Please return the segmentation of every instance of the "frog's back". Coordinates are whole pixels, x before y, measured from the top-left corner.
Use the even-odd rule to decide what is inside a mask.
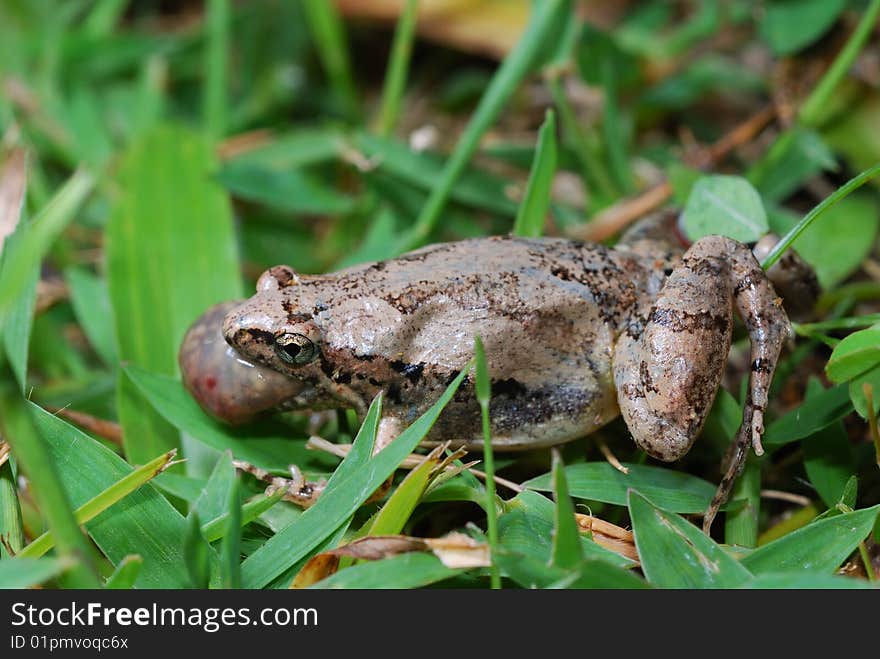
[[[362,354],[393,355],[402,373],[419,373],[392,390],[395,405],[414,418],[473,356],[473,337],[479,335],[484,343],[493,382],[492,417],[495,440],[511,447],[557,443],[592,430],[617,414],[611,371],[612,345],[631,307],[639,300],[645,271],[634,259],[605,246],[553,238],[491,237],[430,246],[391,260],[353,269],[337,274],[341,294],[337,303],[328,302],[329,309],[346,307],[345,318],[358,318],[357,323],[337,324],[328,317],[325,331]],[[479,425],[473,416],[480,414],[470,386],[465,386],[438,422],[431,439],[460,439]],[[480,437],[468,438],[468,443],[479,443]],[[357,333],[368,327],[369,335]]]
[[[414,305],[441,295],[447,300],[454,299],[471,300],[476,292],[510,292],[505,307],[523,302],[534,303],[534,293],[545,286],[562,288],[571,295],[606,308],[625,305],[644,276],[643,270],[633,258],[603,245],[559,238],[526,238],[507,235],[487,237],[430,245],[389,260],[352,268],[337,274],[345,296],[353,294],[402,299]]]

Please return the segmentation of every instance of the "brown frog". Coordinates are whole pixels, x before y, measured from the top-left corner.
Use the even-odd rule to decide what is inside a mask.
[[[482,337],[492,378],[491,423],[493,447],[504,450],[548,446],[583,437],[621,414],[637,444],[653,457],[670,462],[685,455],[699,434],[719,386],[730,346],[734,307],[742,319],[751,340],[751,372],[742,423],[727,459],[729,466],[705,519],[706,530],[742,468],[750,444],[759,455],[768,390],[790,323],[772,284],[748,246],[723,236],[706,236],[685,249],[675,230],[675,216],[667,212],[636,225],[614,247],[555,238],[488,237],[428,246],[390,260],[366,264],[325,275],[299,275],[289,266],[275,266],[261,275],[253,298],[216,309],[190,331],[180,351],[184,382],[205,409],[233,423],[267,409],[353,408],[361,417],[379,391],[385,396],[377,443],[383,447],[425,411],[472,357],[474,336]],[[446,440],[477,450],[482,446],[479,406],[468,378],[441,415],[427,439],[431,444]],[[819,287],[811,270],[791,252],[769,274],[799,286],[798,297],[815,297]],[[223,313],[222,334],[231,349],[223,358],[224,370],[209,364],[210,340],[220,343],[216,327]]]

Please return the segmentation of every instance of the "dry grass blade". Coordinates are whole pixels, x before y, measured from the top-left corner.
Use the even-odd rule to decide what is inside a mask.
[[[0,173],[0,252],[5,238],[13,232],[18,222],[26,188],[26,155],[24,149],[13,149],[7,158]]]
[[[590,515],[576,513],[575,518],[580,531],[590,533],[594,542],[607,549],[638,562],[639,556],[635,545],[634,536],[631,531]]]
[[[10,448],[8,443],[4,440],[0,440],[0,467],[2,467],[8,460],[10,453]]]
[[[120,446],[122,445],[122,431],[121,427],[118,423],[104,419],[99,418],[92,415],[67,408],[57,408],[48,405],[44,405],[44,409],[68,421],[94,435]]]
[[[420,538],[402,535],[369,536],[354,541],[348,544],[316,555],[308,561],[291,584],[290,588],[305,588],[335,573],[338,567],[340,557],[344,556],[362,560],[380,560],[411,552],[432,552],[447,568],[467,568],[486,567],[490,565],[488,544],[481,543],[462,533],[452,532],[440,538]]]
[[[313,436],[308,439],[307,448],[324,451],[341,458],[345,457],[350,450],[351,444],[335,444],[317,436]],[[402,469],[414,469],[425,459],[424,455],[413,453],[406,457],[399,467]],[[463,468],[449,463],[454,460],[462,458],[466,453],[458,453],[464,449],[460,449],[448,460],[444,461],[443,471],[459,473]],[[517,493],[525,489],[519,484],[495,475],[494,480],[497,484]],[[472,462],[463,466],[480,479],[485,481],[486,473],[471,467],[478,462]]]
[[[635,220],[659,208],[672,196],[673,189],[669,181],[662,181],[635,197],[624,199],[598,213],[589,223],[573,226],[567,233],[569,237],[582,240],[599,241],[605,240],[619,232]],[[710,169],[719,163],[736,148],[752,140],[776,115],[775,107],[767,106],[754,114],[705,149],[698,151],[693,164],[702,169]]]
[[[489,547],[487,543],[481,543],[462,533],[452,532],[442,537],[434,539],[425,539],[424,543],[445,566],[451,568],[463,568],[486,567],[491,566]]]

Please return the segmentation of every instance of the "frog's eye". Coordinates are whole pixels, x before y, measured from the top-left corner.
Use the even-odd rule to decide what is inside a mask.
[[[284,333],[275,338],[275,351],[281,360],[291,364],[300,365],[305,364],[313,360],[317,355],[317,349],[314,343],[304,335],[296,333]]]

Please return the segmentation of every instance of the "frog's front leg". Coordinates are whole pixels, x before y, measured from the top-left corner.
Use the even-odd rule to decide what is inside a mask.
[[[685,455],[701,430],[721,380],[731,341],[732,311],[734,305],[745,324],[751,341],[750,378],[742,422],[727,457],[728,468],[704,518],[704,530],[708,531],[718,509],[727,499],[733,484],[744,465],[750,443],[758,455],[762,454],[763,414],[767,404],[769,387],[781,349],[790,331],[789,321],[766,275],[746,245],[722,236],[708,236],[694,243],[665,282],[656,301],[645,318],[630,323],[616,343],[613,364],[615,384],[622,415],[637,444],[652,456],[669,462]]]

